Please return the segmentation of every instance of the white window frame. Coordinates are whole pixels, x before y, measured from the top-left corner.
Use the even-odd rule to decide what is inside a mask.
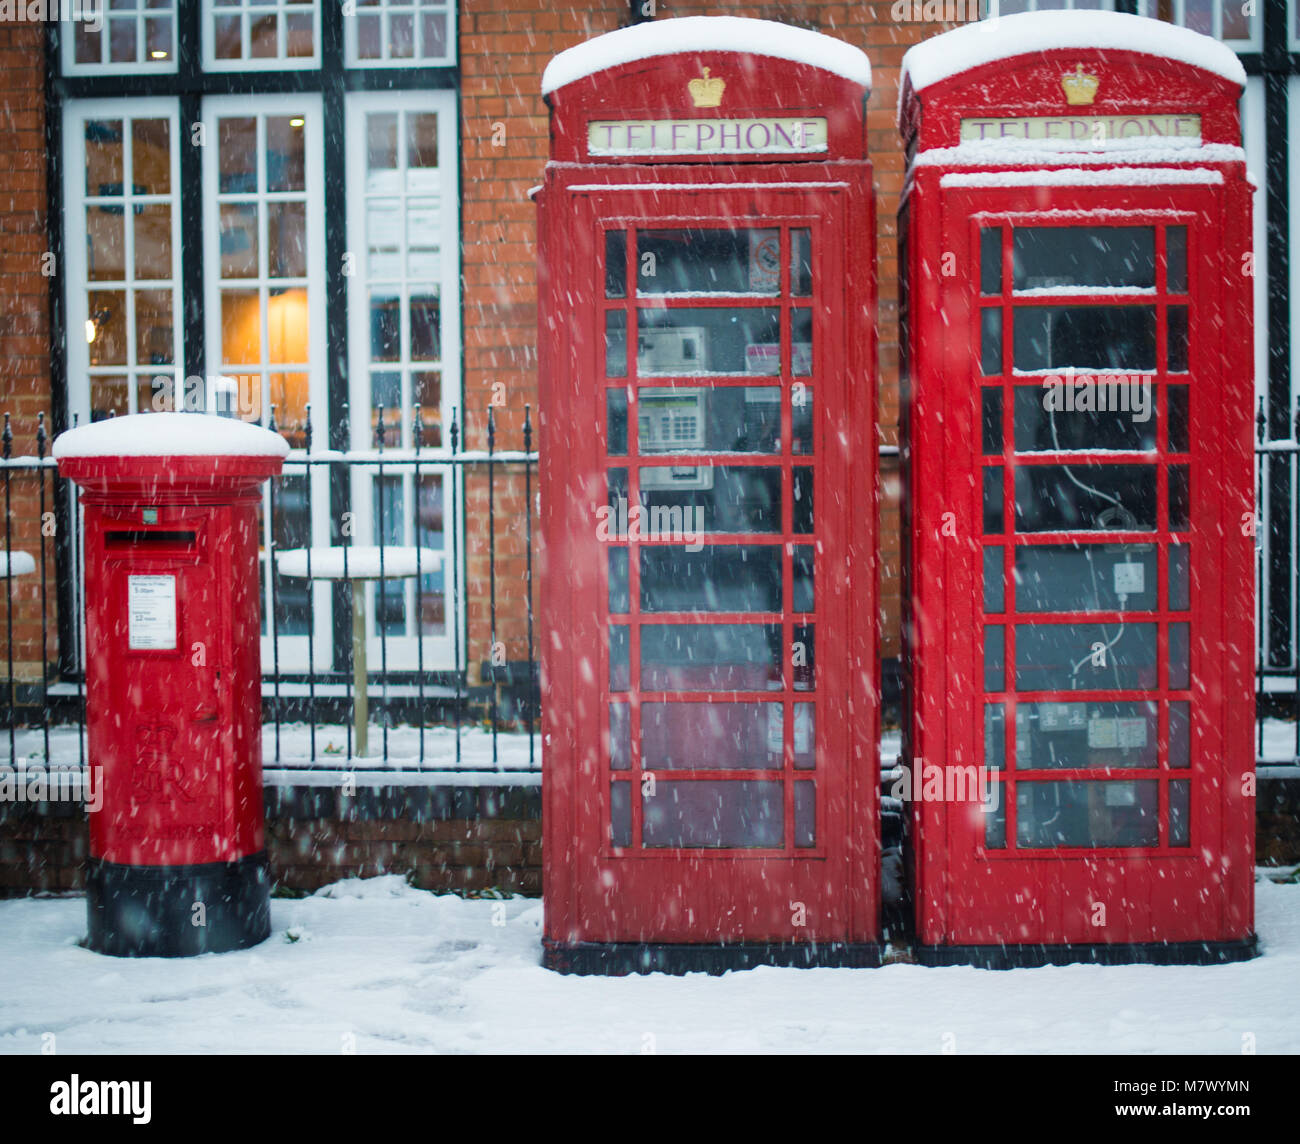
[[[345,65],[350,68],[427,67],[455,66],[458,56],[458,14],[456,0],[444,0],[439,4],[422,4],[420,0],[380,0],[377,5],[364,9],[365,13],[380,15],[385,34],[382,38],[384,57],[380,59],[358,59],[357,16],[363,11],[354,0],[352,4],[344,7]],[[415,54],[410,57],[388,58],[389,40],[387,32],[392,5],[404,12],[409,8],[416,19],[414,32],[418,48],[420,39],[418,16],[422,8],[443,11],[447,15],[446,53],[439,57]]]
[[[435,112],[438,116],[438,151],[441,179],[439,212],[441,264],[440,301],[441,445],[421,448],[419,457],[430,462],[420,475],[443,474],[445,633],[421,637],[425,670],[447,670],[463,666],[466,651],[461,640],[460,664],[454,663],[455,631],[464,627],[463,597],[453,612],[452,576],[463,551],[463,514],[455,514],[458,532],[452,533],[452,504],[461,492],[457,466],[437,463],[451,456],[449,428],[453,411],[460,405],[461,388],[458,100],[454,91],[356,92],[345,96],[347,168],[348,249],[354,257],[354,271],[348,276],[350,433],[354,450],[372,451],[369,285],[366,232],[366,114],[373,112]],[[352,493],[356,544],[376,544],[373,490],[377,469],[353,466]],[[389,670],[415,670],[420,664],[417,636],[389,635],[386,640]],[[378,664],[381,648],[376,622],[375,585],[367,585],[367,655],[372,664]],[[402,361],[374,366],[403,372],[403,401],[407,401],[409,384],[407,307],[403,306]],[[414,455],[409,402],[403,412],[402,442],[385,453],[409,458]],[[386,592],[405,591],[408,625],[414,618],[414,580],[390,583]],[[414,544],[411,521],[415,520],[413,479],[408,476],[405,544]],[[403,249],[403,297],[407,265]],[[385,470],[386,477],[412,469]]]
[[[170,377],[175,395],[183,373],[181,263],[181,195],[179,155],[182,144],[178,99],[174,97],[133,97],[68,101],[63,107],[63,176],[65,203],[65,336],[68,410],[84,425],[90,418],[90,355],[84,331],[89,316],[87,262],[85,241],[87,200],[85,185],[84,129],[87,121],[107,119],[167,119],[171,126],[171,193],[167,196],[146,196],[146,202],[168,201],[171,205],[173,350],[173,367],[152,367],[153,376]],[[137,399],[136,379],[145,369],[133,363],[136,350],[133,306],[127,306],[127,366],[104,368],[103,373],[124,373],[128,379],[128,409],[132,411]],[[128,207],[139,198],[133,194],[123,197],[125,249],[123,253],[128,291],[134,287],[133,237]],[[124,183],[130,180],[129,131],[124,128]]]
[[[227,116],[253,118],[300,116],[304,119],[305,186],[307,206],[308,390],[313,419],[313,452],[327,447],[329,430],[324,258],[323,102],[319,93],[258,95],[254,100],[242,95],[204,97],[202,108],[204,139],[202,167],[202,201],[204,224],[204,291],[206,368],[210,380],[222,372],[220,204],[218,173],[219,149],[218,119]],[[330,583],[316,580],[311,587],[315,671],[329,670],[333,657]],[[312,505],[311,543],[320,547],[331,544],[329,479],[326,465],[310,469]],[[277,642],[281,672],[308,670],[308,636],[281,634]],[[263,272],[268,254],[265,232],[265,211],[259,211],[259,277],[229,281],[233,286],[264,288],[269,281]],[[268,347],[264,329],[261,364],[257,367],[263,378],[262,423],[270,419],[268,381],[270,373],[304,372],[291,366],[278,369],[266,361]],[[274,650],[271,634],[271,577],[267,575],[263,607],[269,623],[261,640],[263,671],[272,670]],[[259,124],[258,191],[238,197],[244,201],[274,202],[277,194],[264,192],[262,130]],[[270,549],[269,491],[264,493],[263,561]],[[285,465],[286,475],[300,475],[303,470],[291,458]]]
[[[1212,10],[1213,14],[1213,37],[1238,51],[1261,51],[1263,32],[1263,7],[1269,0],[1255,0],[1255,8],[1250,17],[1251,23],[1251,36],[1245,39],[1238,38],[1226,39],[1222,36],[1222,8],[1223,0],[1215,0]],[[1185,27],[1186,0],[1171,0],[1174,10],[1174,24]],[[1138,11],[1141,15],[1154,16],[1157,0],[1139,0]],[[1241,5],[1246,0],[1230,0]]]
[[[142,58],[129,62],[78,63],[75,58],[75,24],[93,22],[78,18],[58,21],[61,70],[64,75],[89,76],[124,74],[175,74],[178,68],[179,2],[172,0],[171,9],[146,9],[142,6],[134,13],[137,23],[140,50],[146,53]],[[144,37],[144,21],[146,16],[156,17],[170,14],[172,25],[170,55],[166,61],[152,61],[148,58]],[[50,0],[56,7],[69,2],[74,16],[97,12],[102,22],[101,57],[108,42],[109,28],[108,0]],[[120,20],[133,13],[124,11],[112,13]]]
[[[218,6],[211,0],[203,0],[201,18],[202,64],[206,72],[228,72],[306,70],[320,69],[321,63],[321,26],[320,11],[322,2],[338,2],[338,0],[314,0],[310,7],[313,18],[313,54],[309,57],[288,57],[282,53],[272,58],[217,59],[216,54],[215,16],[220,15],[283,15],[287,12],[302,12],[306,6],[287,7],[283,0],[274,0],[264,5],[250,4],[250,0],[239,0],[238,5]]]
[[[1257,397],[1268,394],[1268,250],[1267,181],[1268,159],[1265,91],[1263,76],[1249,76],[1240,101],[1240,113],[1247,170],[1256,187],[1253,197],[1252,234],[1254,258],[1253,296],[1255,393]],[[1297,130],[1293,126],[1292,133],[1293,139]]]

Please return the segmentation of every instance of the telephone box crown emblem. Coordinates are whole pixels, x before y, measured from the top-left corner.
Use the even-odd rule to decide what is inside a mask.
[[[1088,105],[1093,103],[1099,86],[1099,79],[1096,75],[1084,73],[1082,64],[1077,64],[1075,72],[1064,74],[1061,81],[1068,105]]]
[[[695,107],[712,108],[720,106],[726,84],[724,79],[716,77],[710,78],[710,71],[709,67],[703,67],[702,76],[691,79],[687,85]]]

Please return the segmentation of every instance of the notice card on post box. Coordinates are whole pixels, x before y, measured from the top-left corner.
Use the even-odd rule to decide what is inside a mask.
[[[176,619],[176,578],[171,575],[130,575],[128,581],[129,650],[175,650],[177,630]]]

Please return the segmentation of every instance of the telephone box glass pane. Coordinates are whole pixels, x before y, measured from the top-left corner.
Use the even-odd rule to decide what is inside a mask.
[[[1016,306],[1013,320],[1014,368],[1023,372],[1057,370],[1069,367],[1089,369],[1150,371],[1156,369],[1156,312],[1154,306]]]
[[[1004,849],[1006,845],[1006,787],[1002,784],[989,783],[989,802],[995,804],[983,815],[985,835],[984,842],[985,849]]]
[[[815,704],[805,702],[793,704],[794,718],[794,764],[796,769],[805,770],[815,769],[816,764],[815,737]]]
[[[1185,293],[1187,289],[1187,227],[1168,227],[1166,232],[1167,256],[1167,292],[1172,293]]]
[[[986,376],[993,376],[1001,374],[1003,368],[1002,359],[1002,310],[998,307],[990,307],[981,310],[981,373]]]
[[[621,702],[611,702],[609,706],[609,745],[610,767],[614,770],[628,770],[631,765],[630,738],[631,723],[629,704]]]
[[[712,702],[708,703],[645,703],[641,708],[641,760],[643,770],[717,770],[780,769],[783,761],[783,711],[781,703],[737,702]]]
[[[642,842],[645,847],[758,848],[781,848],[784,840],[784,784],[778,781],[744,780],[684,781],[658,781],[655,796],[643,798]]]
[[[640,634],[641,685],[644,691],[760,691],[780,688],[782,678],[782,630],[779,624],[683,624],[644,624]]]
[[[627,236],[625,231],[606,231],[605,239],[606,298],[622,298],[626,296],[627,267]]]
[[[792,471],[792,531],[796,534],[811,534],[814,530],[813,524],[814,516],[814,470],[807,466],[795,466]]]
[[[793,689],[797,691],[809,691],[815,689],[815,625],[794,625],[793,632],[793,645],[791,651],[793,683]]]
[[[1157,743],[1158,707],[1151,701],[1109,702],[1060,702],[1019,703],[1016,710],[1016,769],[1023,770],[1085,768],[1155,768],[1158,764]]]
[[[1169,846],[1174,847],[1184,847],[1190,845],[1190,782],[1186,780],[1176,780],[1169,783]]]
[[[792,375],[796,377],[806,377],[812,375],[813,349],[813,321],[811,309],[797,308],[791,311],[791,339],[792,343],[791,360]]]
[[[984,749],[983,766],[989,770],[1004,770],[1006,755],[1005,726],[1005,711],[1002,703],[984,705]]]
[[[1167,313],[1168,353],[1168,370],[1172,373],[1185,373],[1188,369],[1188,308],[1184,306],[1169,306]]]
[[[1155,232],[1153,227],[1018,227],[1013,230],[1013,290],[1018,291],[1038,290],[1051,291],[1081,287],[1155,288]]]
[[[813,394],[810,388],[797,382],[791,393],[792,417],[792,453],[796,455],[809,455],[813,453]]]
[[[614,456],[625,456],[628,450],[628,400],[626,390],[620,389],[606,390],[607,414],[607,454]]]
[[[1069,544],[1020,546],[1015,549],[1016,608],[1021,612],[1137,611],[1154,610],[1157,603],[1157,557],[1154,545],[1118,545]]]
[[[1189,415],[1188,406],[1189,394],[1188,387],[1183,385],[1172,385],[1167,387],[1168,402],[1169,438],[1169,451],[1179,453],[1189,453]]]
[[[1185,545],[1179,544],[1170,546],[1168,550],[1169,570],[1169,610],[1174,611],[1184,611],[1190,608],[1190,549]]]
[[[1003,429],[1002,425],[1003,403],[1003,394],[1001,388],[986,387],[981,390],[981,423],[982,451],[984,456],[995,456],[1003,453]]]
[[[1002,228],[983,228],[980,232],[980,273],[981,295],[1000,295],[1002,291]]]
[[[754,466],[671,465],[642,467],[640,471],[642,516],[639,524],[643,534],[661,539],[696,539],[702,531],[726,533],[772,533],[781,531],[781,471],[778,467]]]
[[[1004,572],[1003,548],[999,547],[985,547],[983,553],[983,595],[984,599],[983,610],[989,614],[1000,614],[1005,611]]]
[[[816,845],[816,810],[815,783],[808,781],[802,781],[794,783],[794,845],[799,848],[810,848]]]
[[[1002,466],[989,466],[984,468],[983,483],[983,533],[990,535],[1002,534],[1004,527]]]
[[[984,630],[984,690],[990,692],[999,692],[1005,690],[1005,642],[1004,629],[1000,626],[986,626]]]
[[[811,231],[807,229],[793,229],[791,233],[791,277],[790,284],[791,294],[796,297],[807,297],[812,295]]]
[[[1169,528],[1174,531],[1186,531],[1190,526],[1190,468],[1185,465],[1170,465],[1168,472]]]
[[[640,589],[641,609],[645,612],[780,612],[782,608],[782,549],[775,545],[707,545],[696,551],[677,546],[654,545],[640,548]],[[611,578],[611,611],[613,600],[613,582]]]
[[[780,363],[780,310],[773,308],[718,308],[642,309],[638,311],[637,367],[641,376],[777,375]]]
[[[626,847],[632,845],[631,798],[632,783],[625,781],[610,783],[611,807],[611,844],[616,847]]]
[[[1174,623],[1169,625],[1168,635],[1169,655],[1169,688],[1182,690],[1190,688],[1190,625],[1186,623]]]
[[[1092,847],[1150,847],[1158,844],[1158,783],[1153,780],[1095,781],[1021,782],[1017,787],[1017,846],[1025,848]]]
[[[627,376],[627,347],[626,314],[623,310],[608,310],[605,315],[606,327],[605,333],[606,365],[606,376],[610,378],[622,378]]]
[[[776,229],[702,229],[644,230],[637,232],[637,288],[639,296],[706,293],[778,295],[780,287],[780,232]]]
[[[1156,528],[1156,467],[1151,465],[1035,465],[1018,467],[1015,474],[1016,526],[1019,532],[1087,531],[1150,531]]]
[[[630,602],[628,576],[629,572],[627,548],[609,548],[608,553],[608,611],[614,614],[623,614],[629,612]]]
[[[795,613],[813,612],[815,608],[815,547],[810,545],[800,545],[794,547],[792,555],[792,608]]]
[[[709,388],[695,387],[642,387],[638,389],[638,419],[639,449],[642,454],[669,453],[780,453],[781,389],[776,385]]]
[[[1169,768],[1174,769],[1185,769],[1190,767],[1190,705],[1187,701],[1179,700],[1169,702]]]
[[[611,625],[609,629],[609,659],[610,691],[628,691],[630,684],[629,631],[626,625]]]
[[[1018,625],[1016,631],[1016,688],[1021,691],[1152,689],[1157,686],[1156,658],[1156,624],[1068,624]]]
[[[1015,445],[1017,452],[1069,451],[1081,450],[1148,451],[1156,448],[1156,423],[1153,388],[1148,378],[1109,375],[1103,378],[1087,376],[1076,378],[1048,378],[1043,385],[1016,386],[1014,399]]]

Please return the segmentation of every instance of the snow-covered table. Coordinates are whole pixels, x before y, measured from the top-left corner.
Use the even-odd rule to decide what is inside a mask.
[[[21,551],[5,552],[0,550],[0,578],[8,579],[21,575],[33,573],[35,569],[35,560],[29,553]]]
[[[348,580],[352,582],[352,635],[353,651],[355,756],[360,758],[368,755],[368,709],[365,601],[365,581],[411,578],[441,568],[443,553],[431,549],[399,546],[327,546],[286,550],[277,554],[277,567],[280,575],[317,580]]]

